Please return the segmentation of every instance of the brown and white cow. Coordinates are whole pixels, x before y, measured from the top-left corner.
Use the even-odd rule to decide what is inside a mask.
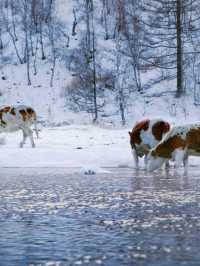
[[[21,106],[7,106],[0,109],[0,132],[14,132],[20,130],[22,130],[23,134],[23,139],[20,143],[20,147],[23,147],[28,136],[30,140],[32,147],[36,147],[33,138],[33,132],[31,129],[32,124],[34,124],[35,129],[37,137],[38,137],[37,122],[36,112],[30,107],[23,105],[19,105]]]
[[[189,124],[187,125],[177,126],[171,129],[161,142],[154,148],[151,151],[149,155],[148,167],[149,171],[153,171],[161,167],[163,163],[167,160],[171,159],[175,161],[175,165],[177,168],[182,162],[186,170],[187,169],[188,161],[188,155],[200,156],[200,121],[199,123]]]
[[[132,132],[129,132],[130,138],[130,143],[136,167],[138,167],[139,159],[139,157],[141,157],[145,156],[145,167],[147,164],[147,156],[150,150],[156,146],[162,139],[165,134],[170,130],[170,124],[167,122],[161,119],[146,119],[136,123],[132,130]]]

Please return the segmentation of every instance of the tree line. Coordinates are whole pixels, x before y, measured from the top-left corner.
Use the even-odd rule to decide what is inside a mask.
[[[39,60],[49,60],[51,67],[51,79],[50,83],[52,87],[57,58],[62,59],[66,64],[66,68],[72,73],[72,80],[66,89],[66,96],[75,110],[84,110],[92,114],[94,122],[98,120],[99,114],[108,102],[108,95],[112,95],[111,99],[116,102],[117,109],[124,124],[126,120],[126,109],[132,95],[145,93],[151,86],[164,80],[176,80],[176,85],[174,89],[174,96],[179,98],[188,92],[193,93],[195,104],[200,102],[199,54],[200,28],[200,0],[194,0],[73,0],[71,31],[66,31],[66,26],[60,20],[55,11],[58,4],[56,0],[1,0],[0,5],[0,54],[3,61],[7,60],[3,56],[8,44],[3,36],[7,35],[11,40],[16,59],[19,64],[27,64],[27,83],[31,85],[31,75],[36,75],[39,68]],[[152,81],[144,77],[149,73],[156,73]],[[76,45],[70,45],[73,39],[78,40]],[[34,73],[29,69],[33,64]]]

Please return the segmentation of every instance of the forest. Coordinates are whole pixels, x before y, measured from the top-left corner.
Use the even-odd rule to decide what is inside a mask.
[[[9,77],[3,73],[6,66],[23,66],[25,70],[22,80],[28,87],[34,84],[33,80],[42,70],[40,65],[45,65],[49,77],[47,86],[56,92],[59,88],[55,83],[56,69],[62,68],[70,77],[65,84],[60,97],[64,97],[66,106],[76,112],[86,112],[91,114],[93,122],[98,121],[100,116],[106,116],[105,110],[114,109],[113,114],[117,113],[122,124],[126,123],[127,118],[130,107],[133,103],[133,99],[145,99],[145,105],[149,103],[149,97],[168,95],[172,104],[171,109],[175,105],[172,99],[184,97],[188,95],[192,98],[192,103],[197,107],[200,103],[199,51],[200,33],[200,0],[64,0],[0,0],[0,64],[1,78],[4,82]],[[168,81],[171,86],[164,86]],[[63,14],[58,12],[63,9]]]

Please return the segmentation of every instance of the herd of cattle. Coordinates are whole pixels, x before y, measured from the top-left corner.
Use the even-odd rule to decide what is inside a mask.
[[[186,169],[188,162],[188,155],[200,156],[200,123],[195,123],[187,125],[171,127],[168,122],[160,119],[153,119],[151,120],[146,120],[136,123],[131,132],[129,131],[131,148],[136,166],[138,167],[139,158],[144,156],[145,164],[149,171],[153,171],[159,168],[164,164],[168,167],[170,160],[174,161],[177,167],[181,162]],[[20,143],[20,147],[23,147],[27,138],[30,139],[32,147],[35,147],[33,136],[33,131],[31,128],[32,124],[38,138],[37,119],[36,113],[32,107],[22,105],[18,106],[7,106],[1,109],[0,110],[0,132],[13,132],[21,129],[23,133],[23,138]]]
[[[130,138],[130,142],[136,166],[138,166],[138,157],[142,157],[145,156],[145,163],[149,171],[153,171],[161,167],[165,162],[167,167],[170,160],[175,161],[175,166],[179,166],[182,162],[186,170],[188,163],[188,156],[191,155],[196,156],[200,156],[200,123],[195,123],[186,125],[178,126],[171,127],[169,123],[162,120],[156,119],[154,120],[145,120],[140,122],[136,124],[131,132],[129,132]]]

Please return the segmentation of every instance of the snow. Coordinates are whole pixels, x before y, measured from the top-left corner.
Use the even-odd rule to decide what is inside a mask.
[[[117,129],[109,128],[103,128],[99,126],[87,125],[70,125],[61,127],[43,128],[39,134],[40,138],[38,139],[35,137],[36,148],[32,148],[29,139],[23,148],[19,148],[19,144],[22,138],[22,134],[20,131],[6,134],[0,134],[1,141],[0,146],[1,151],[0,156],[0,168],[5,168],[9,167],[14,168],[55,168],[59,169],[66,168],[75,173],[80,173],[86,175],[93,175],[101,173],[109,173],[111,168],[130,168],[135,169],[135,166],[129,142],[128,128]],[[200,157],[189,157],[189,167],[195,167],[200,164]],[[139,169],[145,169],[144,158],[139,158]]]
[[[183,124],[194,121],[199,120],[199,106],[194,104],[194,89],[187,90],[187,94],[179,99],[174,97],[176,89],[176,79],[164,80],[159,83],[154,82],[160,75],[160,71],[154,69],[147,71],[141,71],[141,78],[142,84],[145,88],[143,94],[133,90],[127,100],[127,107],[125,114],[127,128],[121,129],[119,107],[115,99],[117,95],[109,89],[105,91],[105,107],[99,114],[99,123],[102,127],[90,125],[92,119],[91,115],[84,112],[74,113],[68,105],[66,91],[72,80],[72,73],[66,68],[68,57],[73,49],[78,47],[85,27],[81,17],[80,7],[75,0],[58,0],[54,14],[63,25],[63,32],[70,37],[69,49],[64,52],[65,60],[57,59],[53,87],[50,87],[51,71],[51,60],[38,60],[37,65],[37,76],[31,70],[31,86],[27,85],[26,64],[17,64],[16,56],[10,43],[3,53],[13,60],[1,65],[0,72],[0,105],[12,105],[23,104],[32,106],[36,111],[41,122],[47,126],[70,125],[53,128],[44,128],[41,133],[41,138],[36,141],[36,149],[32,149],[28,143],[23,150],[18,148],[22,137],[20,132],[8,135],[6,141],[0,136],[0,147],[2,151],[0,155],[0,167],[78,167],[83,174],[95,174],[103,171],[102,167],[133,167],[133,162],[129,141],[128,132],[136,122],[145,119],[161,118],[173,124]],[[101,12],[101,6],[96,9],[96,16],[97,58],[99,63],[104,71],[114,71],[116,67],[116,49],[114,40],[105,40],[105,33],[100,22]],[[73,8],[76,12],[77,20],[77,36],[71,36],[73,21]],[[119,128],[105,128],[108,124]],[[127,80],[131,75],[126,68]],[[101,5],[100,1],[94,1],[96,6]],[[154,146],[153,138],[147,140]],[[199,159],[195,158],[191,161],[197,163]],[[5,40],[10,38],[5,34]],[[47,47],[47,59],[49,56]]]
[[[0,156],[0,167],[56,167],[79,168],[81,173],[85,173],[92,172],[93,174],[103,172],[105,173],[105,169],[100,168],[113,167],[119,167],[122,165],[129,167],[133,167],[133,161],[129,142],[128,129],[106,129],[95,126],[75,125],[77,126],[70,126],[51,128],[44,128],[40,133],[40,139],[35,139],[36,147],[33,149],[28,141],[22,150],[19,147],[19,143],[22,138],[22,133],[19,132],[7,134],[6,139],[6,144],[0,146],[1,151]]]

